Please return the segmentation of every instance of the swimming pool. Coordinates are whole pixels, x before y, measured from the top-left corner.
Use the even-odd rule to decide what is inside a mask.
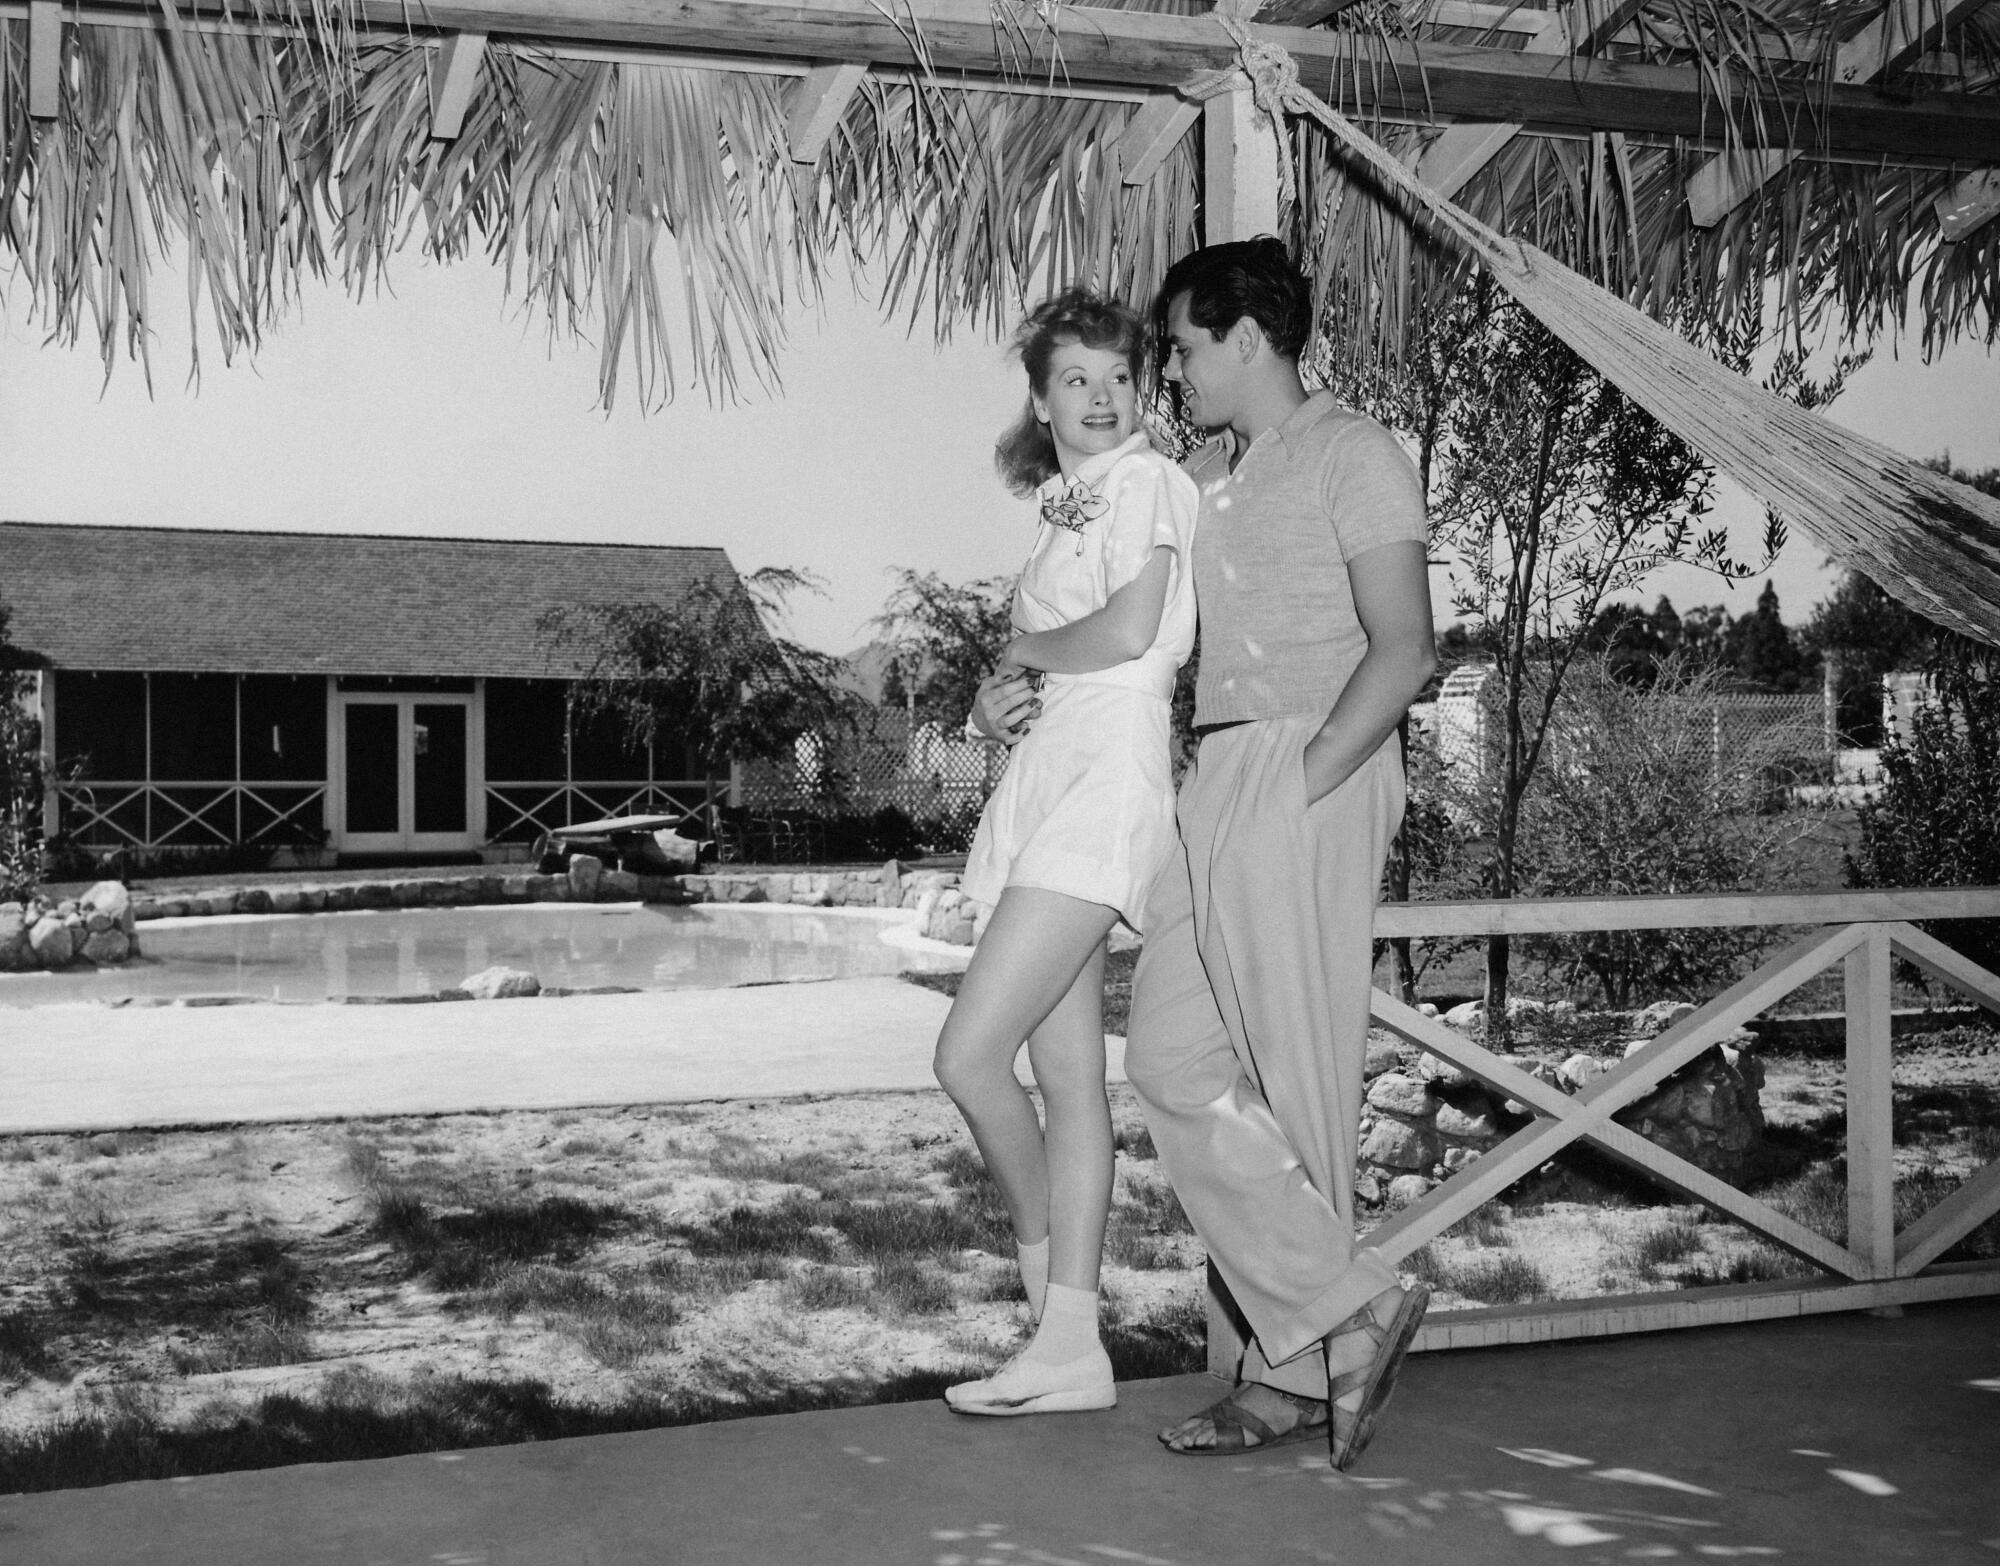
[[[116,968],[0,976],[0,1008],[217,995],[288,1001],[436,993],[496,963],[533,972],[545,987],[679,989],[890,974],[906,969],[961,968],[966,957],[915,939],[909,915],[771,905],[532,904],[528,905],[158,920],[141,926],[142,959]]]

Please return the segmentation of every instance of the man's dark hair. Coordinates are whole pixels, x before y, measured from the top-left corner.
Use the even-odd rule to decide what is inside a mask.
[[[1219,338],[1246,315],[1257,323],[1276,354],[1296,361],[1303,352],[1312,331],[1312,287],[1279,239],[1266,237],[1209,246],[1181,258],[1165,274],[1154,313],[1162,335],[1172,300],[1187,294],[1189,321]]]

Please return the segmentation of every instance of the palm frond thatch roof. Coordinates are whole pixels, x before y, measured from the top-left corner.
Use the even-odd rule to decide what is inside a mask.
[[[755,0],[682,0],[654,15],[613,0],[474,0],[410,10],[398,0],[256,0],[227,14],[211,0],[0,1],[0,231],[51,334],[146,358],[155,262],[185,248],[189,313],[210,323],[226,354],[251,348],[308,275],[365,287],[400,249],[492,257],[556,328],[596,338],[606,401],[625,385],[654,400],[691,381],[722,395],[778,376],[788,306],[858,261],[877,268],[889,306],[953,325],[990,322],[1020,300],[1077,279],[1141,300],[1202,231],[1199,129],[1171,91],[1192,72],[1231,64],[1232,43],[1195,0],[1090,7],[1005,0],[826,0],[807,8]],[[1533,243],[1696,338],[1758,330],[1774,297],[1792,326],[1825,320],[1856,339],[1908,328],[1929,347],[1966,334],[1992,341],[2000,298],[2000,0],[1579,0],[1561,8],[1454,0],[1273,0],[1307,80],[1489,225]],[[1292,129],[1302,180],[1291,236],[1315,266],[1345,355],[1393,354],[1435,290],[1456,287],[1464,262],[1435,248],[1311,126]]]

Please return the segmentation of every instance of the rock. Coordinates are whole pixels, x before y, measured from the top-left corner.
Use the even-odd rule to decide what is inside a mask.
[[[101,965],[116,964],[125,961],[131,953],[131,940],[123,931],[114,927],[90,933],[82,943],[81,956],[90,962]]]
[[[53,970],[67,965],[75,956],[77,943],[73,929],[59,917],[43,917],[29,928],[28,938],[36,960],[41,967]]]
[[[1510,1021],[1538,1018],[1546,1013],[1549,1008],[1547,1004],[1538,999],[1522,996],[1512,996],[1507,1003],[1507,1015]]]
[[[278,914],[295,914],[301,912],[303,905],[303,895],[297,888],[276,888],[271,893],[271,911]]]
[[[1382,1182],[1372,1171],[1362,1170],[1356,1174],[1353,1186],[1354,1196],[1359,1203],[1369,1206],[1373,1206],[1381,1202],[1383,1194]]]
[[[402,880],[390,884],[389,890],[392,904],[398,907],[413,907],[421,905],[425,900],[426,883],[418,880]]]
[[[224,890],[189,899],[189,915],[210,916],[227,916],[237,912],[237,895],[234,891]]]
[[[1442,1019],[1446,1025],[1464,1031],[1478,1027],[1483,1022],[1484,1014],[1483,1002],[1469,1001],[1453,1007],[1444,1013]]]
[[[393,906],[395,900],[393,884],[384,882],[361,882],[353,884],[351,889],[352,907],[359,909],[382,909]]]
[[[1427,1169],[1436,1162],[1438,1149],[1435,1138],[1425,1130],[1386,1115],[1379,1119],[1362,1143],[1360,1155],[1363,1160],[1383,1168],[1401,1170]]]
[[[502,879],[501,895],[504,900],[510,902],[524,902],[530,899],[530,882],[532,877],[527,874],[518,873],[505,875]]]
[[[1431,1188],[1432,1182],[1420,1174],[1404,1174],[1393,1178],[1388,1184],[1387,1199],[1392,1207],[1403,1207],[1422,1199]]]
[[[116,921],[107,915],[93,910],[85,916],[84,927],[88,933],[99,933],[115,928]]]
[[[15,903],[0,910],[0,972],[25,971],[37,967],[37,959],[30,941],[29,927],[22,909]]]
[[[539,902],[563,901],[569,897],[570,889],[567,877],[553,874],[537,874],[527,877],[531,900]]]
[[[667,867],[674,871],[693,871],[698,868],[700,843],[695,839],[684,836],[674,828],[663,828],[650,835]]]
[[[1604,1062],[1578,1051],[1563,1061],[1558,1070],[1563,1086],[1572,1092],[1580,1090],[1608,1069]]]
[[[1442,1162],[1448,1174],[1454,1174],[1477,1161],[1479,1150],[1464,1146],[1455,1146],[1445,1149]]]
[[[1372,1081],[1386,1072],[1396,1070],[1401,1064],[1401,1052],[1393,1042],[1371,1038],[1367,1045],[1364,1067],[1364,1080]]]
[[[605,870],[601,876],[598,887],[599,898],[623,901],[636,900],[639,896],[639,879],[636,873],[623,870]]]
[[[1367,1102],[1376,1109],[1411,1118],[1426,1118],[1434,1111],[1435,1104],[1425,1084],[1399,1072],[1385,1072],[1370,1084],[1367,1094]]]
[[[1417,1066],[1418,1074],[1441,1089],[1457,1089],[1471,1085],[1474,1079],[1455,1065],[1432,1053],[1426,1052],[1420,1056]]]
[[[879,874],[879,889],[878,900],[879,906],[891,908],[899,906],[903,871],[899,860],[892,858],[885,862]]]
[[[1420,1014],[1428,1018],[1437,1019],[1440,1015],[1439,1009],[1434,1003],[1422,1002],[1416,1007]]]
[[[273,903],[270,892],[263,888],[250,888],[242,891],[236,896],[236,912],[247,914],[262,914],[272,912]]]
[[[1461,1142],[1490,1142],[1499,1135],[1498,1127],[1490,1115],[1482,1112],[1469,1111],[1447,1101],[1439,1106],[1433,1123],[1439,1135]]]
[[[1697,1009],[1693,1004],[1682,1001],[1660,1001],[1648,1006],[1633,1016],[1633,1026],[1645,1037],[1655,1036]]]
[[[569,858],[566,872],[569,891],[574,900],[585,901],[594,900],[604,870],[603,861],[594,855],[576,854]]]
[[[496,964],[464,979],[457,988],[474,999],[485,1000],[537,996],[541,991],[541,984],[532,972]]]
[[[82,901],[85,906],[117,923],[131,906],[129,890],[121,881],[107,879],[94,884],[84,895]]]

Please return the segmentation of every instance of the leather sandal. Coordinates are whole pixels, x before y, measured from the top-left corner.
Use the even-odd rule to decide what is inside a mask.
[[[1167,1446],[1176,1455],[1199,1456],[1234,1455],[1316,1439],[1327,1427],[1327,1419],[1310,1417],[1328,1407],[1316,1400],[1295,1396],[1278,1388],[1267,1388],[1301,1412],[1300,1422],[1280,1432],[1237,1401],[1241,1386],[1197,1415],[1208,1419],[1215,1433],[1215,1442],[1208,1446]],[[1167,1444],[1166,1433],[1161,1433],[1162,1444]]]
[[[1328,1432],[1330,1458],[1334,1469],[1344,1471],[1351,1467],[1372,1440],[1377,1419],[1390,1398],[1406,1354],[1427,1309],[1431,1291],[1421,1283],[1404,1290],[1395,1313],[1386,1326],[1378,1322],[1366,1306],[1328,1337],[1328,1341],[1357,1332],[1366,1333],[1376,1344],[1375,1354],[1367,1365],[1329,1377]],[[1342,1408],[1338,1400],[1358,1390],[1363,1394],[1360,1404],[1354,1409]]]

